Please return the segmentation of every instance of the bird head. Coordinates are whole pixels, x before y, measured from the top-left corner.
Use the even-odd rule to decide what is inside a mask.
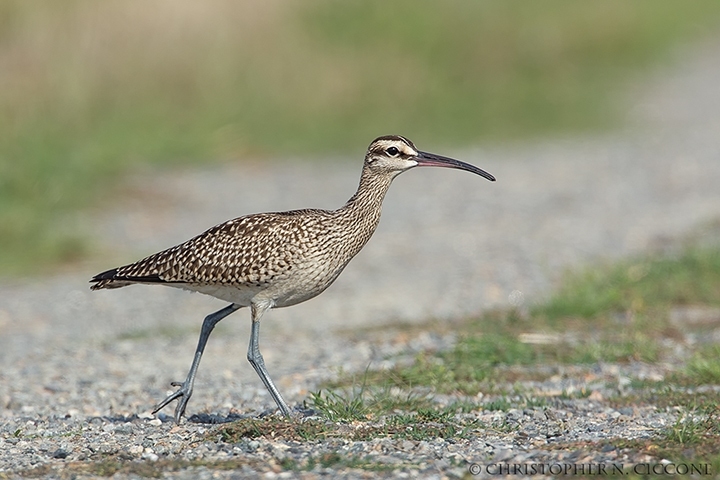
[[[404,137],[395,135],[377,137],[369,146],[365,158],[365,167],[378,173],[388,174],[393,176],[415,167],[421,166],[433,166],[460,169],[480,175],[491,181],[495,181],[495,177],[483,170],[470,164],[446,157],[418,150],[410,140]]]

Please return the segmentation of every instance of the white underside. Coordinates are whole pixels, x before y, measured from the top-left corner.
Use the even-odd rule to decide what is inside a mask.
[[[259,292],[249,288],[239,289],[235,287],[224,285],[209,285],[179,284],[168,284],[166,285],[204,294],[232,303],[243,306],[250,306],[253,300]]]
[[[263,306],[267,308],[292,306],[310,299],[318,295],[331,285],[341,272],[344,266],[328,275],[324,275],[320,278],[308,278],[300,282],[295,279],[287,279],[275,281],[269,286],[260,287],[254,286],[212,285],[204,284],[170,283],[164,285],[204,294],[241,306]]]

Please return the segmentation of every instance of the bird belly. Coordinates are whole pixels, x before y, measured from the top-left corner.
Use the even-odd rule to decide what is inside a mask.
[[[275,307],[284,307],[301,303],[318,295],[330,286],[338,277],[348,262],[341,265],[315,263],[314,268],[297,268],[291,273],[285,273],[274,278],[253,284],[241,284],[221,283],[209,284],[187,283],[167,284],[179,288],[200,293],[242,306],[249,306],[254,303],[263,302],[269,302]]]
[[[254,297],[262,290],[262,288],[253,286],[241,286],[230,284],[168,284],[182,289],[200,293],[214,297],[241,306],[250,306]]]
[[[272,284],[265,290],[258,293],[257,298],[271,301],[275,307],[282,307],[291,306],[308,300],[320,294],[334,282],[343,270],[344,264],[340,267],[329,269],[317,269],[313,272],[305,272],[306,274],[289,275],[281,280]]]

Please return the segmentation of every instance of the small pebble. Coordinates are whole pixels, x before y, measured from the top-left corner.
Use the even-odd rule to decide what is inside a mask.
[[[61,449],[57,449],[59,450],[54,451],[52,457],[58,459],[66,459],[69,454],[70,453],[66,451]]]

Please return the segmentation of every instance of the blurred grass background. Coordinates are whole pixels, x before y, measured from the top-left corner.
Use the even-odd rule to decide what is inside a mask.
[[[622,112],[614,94],[641,71],[668,58],[673,48],[719,31],[720,3],[714,0],[684,2],[653,0],[590,2],[559,1],[519,2],[401,0],[396,2],[315,0],[302,2],[208,0],[204,2],[173,0],[42,1],[5,0],[0,5],[0,275],[28,274],[87,257],[93,250],[68,219],[78,209],[114,203],[109,192],[126,173],[141,165],[159,166],[289,156],[300,158],[346,152],[355,160],[374,136],[393,132],[424,139],[422,143],[453,146],[506,141],[531,136],[612,128]]]

